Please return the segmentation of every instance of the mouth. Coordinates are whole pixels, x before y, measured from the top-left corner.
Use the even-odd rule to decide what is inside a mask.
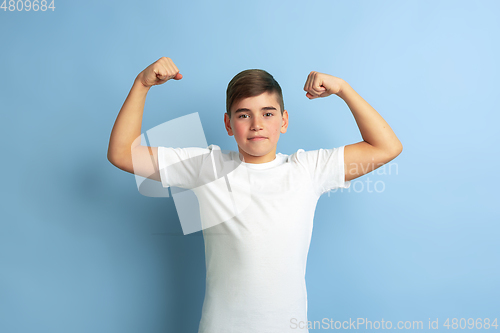
[[[267,139],[266,137],[260,136],[255,136],[257,137],[248,138],[249,141],[259,141]]]

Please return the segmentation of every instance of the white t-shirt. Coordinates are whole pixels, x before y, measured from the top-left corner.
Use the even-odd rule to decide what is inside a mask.
[[[219,222],[205,225],[214,225],[202,230],[205,243],[206,275],[206,291],[198,333],[256,333],[307,332],[307,295],[305,279],[307,257],[312,233],[314,212],[320,195],[334,188],[348,188],[351,182],[344,179],[344,147],[306,151],[302,149],[291,155],[278,153],[273,161],[259,164],[245,163],[240,160],[238,152],[223,153],[217,145],[211,145],[207,148],[174,148],[158,147],[158,159],[162,185],[193,189],[198,199],[202,223],[221,211],[225,212],[219,216]],[[238,193],[239,186],[243,188],[250,183],[250,199],[240,210],[226,193]],[[229,186],[203,190],[205,184],[218,179]],[[237,212],[233,217],[226,212]],[[231,167],[224,169],[230,163],[234,163]]]

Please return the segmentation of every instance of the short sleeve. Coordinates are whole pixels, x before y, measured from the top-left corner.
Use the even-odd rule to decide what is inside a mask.
[[[183,188],[192,188],[196,186],[199,179],[201,170],[206,159],[209,158],[212,148],[211,146],[207,148],[190,147],[183,148],[158,147],[158,164],[161,182],[163,187],[169,187],[173,186]]]
[[[344,146],[341,147],[329,149],[322,149],[310,151],[304,151],[303,149],[299,149],[296,153],[292,155],[295,162],[307,169],[312,179],[313,185],[319,195],[336,188],[350,188],[350,181],[345,181],[344,160]]]

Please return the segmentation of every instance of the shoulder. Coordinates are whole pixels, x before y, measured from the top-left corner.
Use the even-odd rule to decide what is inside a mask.
[[[220,147],[213,144],[209,146],[204,148],[200,147],[168,147],[158,146],[158,158],[160,167],[164,167],[170,165],[181,162],[184,164],[189,162],[196,164],[201,162],[208,158],[216,156],[220,159],[221,153]]]
[[[293,153],[289,155],[284,155],[284,161],[288,164],[293,168],[302,169],[310,169],[311,165],[314,164],[314,160],[317,155],[318,150],[310,150],[298,149]]]
[[[168,154],[173,153],[193,156],[194,155],[199,155],[212,153],[214,151],[220,151],[220,147],[213,144],[205,148],[199,147],[170,147],[160,146],[159,145],[158,150],[165,154]]]
[[[289,156],[287,162],[295,165],[298,167],[305,168],[309,170],[316,170],[320,171],[326,167],[334,166],[338,167],[338,165],[343,163],[344,145],[339,147],[331,148],[326,149],[322,148],[315,150],[309,150],[299,149],[294,153]]]
[[[322,148],[314,150],[309,150],[299,149],[294,153],[288,156],[288,159],[292,162],[298,162],[302,161],[306,159],[311,160],[324,158],[331,155],[337,155],[343,152],[344,146],[339,147],[331,148]]]

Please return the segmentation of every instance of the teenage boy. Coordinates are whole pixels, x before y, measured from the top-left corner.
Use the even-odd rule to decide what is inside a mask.
[[[251,332],[307,332],[307,294],[305,280],[306,262],[312,233],[313,219],[317,201],[323,193],[336,188],[349,188],[351,180],[370,172],[393,159],[401,153],[402,145],[388,124],[345,80],[326,74],[313,71],[309,73],[304,88],[309,99],[336,95],[343,99],[351,110],[364,141],[344,146],[310,151],[299,150],[291,155],[276,153],[277,143],[281,134],[288,130],[288,113],[284,108],[281,88],[271,74],[259,69],[246,70],[237,74],[228,84],[224,124],[228,135],[234,136],[239,151],[221,155],[219,146],[181,148],[140,146],[140,139],[143,110],[147,93],[152,86],[162,84],[171,79],[179,80],[183,77],[171,59],[163,57],[148,67],[138,75],[113,127],[108,150],[108,160],[122,170],[159,181],[166,187],[172,186],[195,189],[199,201],[202,222],[210,220],[213,216],[234,209],[238,204],[238,196],[227,196],[237,192],[242,183],[249,185],[251,200],[245,208],[232,217],[203,229],[207,270],[206,291],[198,333]],[[208,178],[200,181],[202,170],[215,164],[222,165],[225,160],[237,162],[238,167],[222,173],[230,179],[230,189],[198,185],[207,183]],[[316,114],[310,114],[314,122],[322,118]],[[308,135],[307,130],[302,127],[300,135]]]

